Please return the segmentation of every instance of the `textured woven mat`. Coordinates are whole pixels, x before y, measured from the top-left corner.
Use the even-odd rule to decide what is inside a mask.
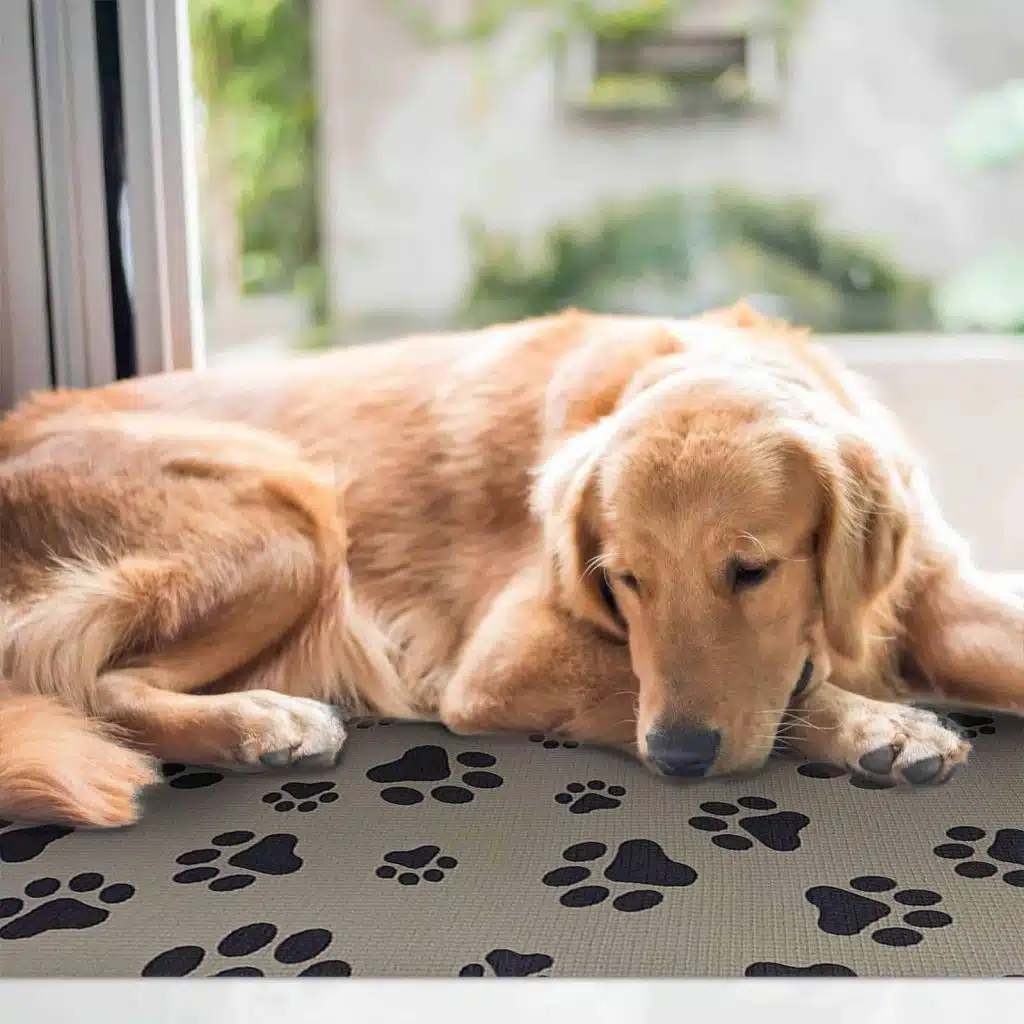
[[[205,769],[166,766],[170,784],[153,793],[142,825],[113,834],[0,824],[0,975],[9,976],[675,976],[814,974],[873,976],[999,976],[1024,974],[1024,721],[976,716],[964,718],[976,738],[971,765],[946,787],[913,791],[867,789],[827,766],[778,760],[757,777],[681,785],[654,777],[623,756],[540,737],[458,738],[435,726],[363,723],[352,729],[344,764],[332,775],[227,776]]]

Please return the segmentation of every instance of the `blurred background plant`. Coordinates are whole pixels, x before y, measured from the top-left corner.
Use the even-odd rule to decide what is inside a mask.
[[[317,104],[313,75],[312,0],[189,0],[195,86],[199,96],[203,165],[202,217],[204,232],[204,282],[209,306],[227,315],[242,297],[291,293],[301,297],[310,328],[322,324],[326,317],[326,280],[322,263],[317,181]]]
[[[569,33],[576,30],[599,32],[615,39],[664,29],[693,0],[624,0],[614,3],[603,0],[470,0],[465,17],[455,20],[439,17],[435,5],[426,0],[383,0],[392,13],[425,45],[469,45],[490,42],[517,16],[541,13],[547,16],[550,41],[557,44]]]
[[[764,310],[793,319],[824,332],[924,330],[932,326],[929,283],[903,273],[866,243],[824,230],[814,203],[799,199],[766,199],[725,188],[704,196],[661,195],[606,207],[590,217],[556,224],[538,246],[471,226],[477,265],[463,316],[470,325],[541,315],[572,306],[607,312],[641,313],[656,309],[670,315],[686,316],[746,295]]]
[[[563,43],[569,34],[578,31],[591,32],[606,39],[621,40],[665,31],[694,4],[696,0],[467,0],[465,17],[454,19],[438,16],[435,0],[381,0],[424,45],[460,45],[490,42],[516,18],[539,13],[545,15],[549,42],[555,45]],[[768,6],[772,18],[778,23],[791,23],[804,14],[811,0],[772,0]]]
[[[1024,246],[1007,246],[966,267],[937,286],[935,298],[936,313],[943,326],[950,330],[973,330],[1024,333]],[[1024,78],[1007,81],[1001,88],[980,95],[968,104],[955,124],[950,136],[949,147],[954,160],[966,170],[997,173],[1024,163]]]

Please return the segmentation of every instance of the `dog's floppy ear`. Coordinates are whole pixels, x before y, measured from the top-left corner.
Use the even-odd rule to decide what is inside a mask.
[[[653,384],[658,376],[653,365],[665,356],[677,354],[683,346],[670,331],[622,321],[589,321],[589,341],[562,358],[548,386],[544,422],[544,461],[536,476],[532,506],[543,527],[547,586],[562,606],[616,638],[625,639],[626,631],[600,564],[601,552],[599,473],[600,460],[612,428],[611,415],[637,391],[640,377]]]
[[[837,654],[854,660],[863,656],[866,640],[865,615],[901,576],[905,566],[911,525],[911,511],[908,493],[898,463],[864,436],[846,432],[824,443],[811,441],[808,445],[823,494],[823,510],[817,538],[817,548],[826,637]]]
[[[600,561],[602,552],[600,526],[598,465],[608,425],[599,423],[563,442],[541,467],[537,475],[533,495],[533,509],[542,524],[547,588],[561,605],[573,614],[590,622],[617,639],[625,639],[625,628],[609,590]]]

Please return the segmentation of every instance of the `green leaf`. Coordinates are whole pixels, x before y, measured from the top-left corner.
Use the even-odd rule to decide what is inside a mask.
[[[196,88],[207,111],[208,152],[216,148],[219,165],[230,165],[230,175],[218,177],[221,188],[229,180],[241,224],[244,286],[250,290],[294,289],[299,274],[319,261],[319,229],[315,156],[317,108],[313,79],[312,0],[190,0],[189,10]]]

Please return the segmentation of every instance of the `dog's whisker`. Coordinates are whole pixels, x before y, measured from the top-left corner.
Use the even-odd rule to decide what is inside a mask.
[[[599,569],[604,569],[608,562],[608,555],[603,552],[589,560],[584,570],[583,576],[586,577]]]
[[[806,730],[824,732],[830,732],[835,731],[839,728],[839,724],[831,725],[822,725],[806,720],[800,720],[789,723],[790,731],[798,730],[802,731]]]
[[[635,691],[624,691],[617,691],[608,695],[604,700],[610,700],[619,697],[627,697],[633,699],[635,703],[637,699],[637,695]]]
[[[766,546],[764,544],[760,539],[746,531],[741,531],[738,536],[749,541],[759,549],[763,557],[767,560],[771,557]]]
[[[617,728],[626,725],[635,726],[636,723],[635,718],[629,718],[623,719],[608,724],[610,728]]]

